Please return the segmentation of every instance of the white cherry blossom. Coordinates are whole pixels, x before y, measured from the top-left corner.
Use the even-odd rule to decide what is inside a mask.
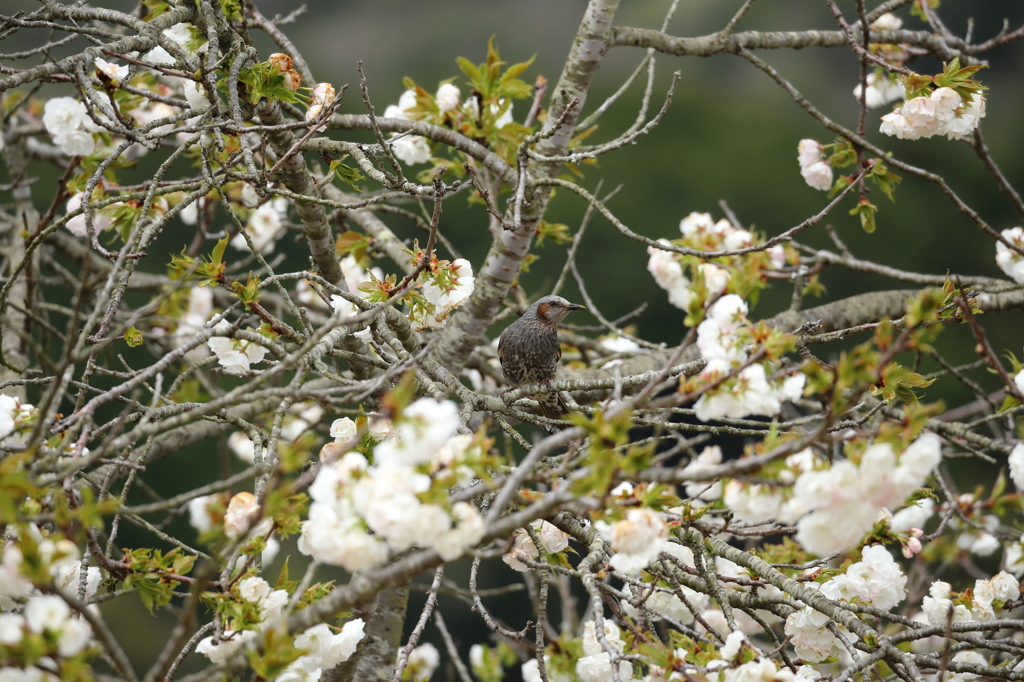
[[[868,108],[876,108],[891,102],[904,99],[905,95],[905,89],[902,83],[896,78],[871,72],[866,77],[867,87],[865,93],[865,103]],[[854,96],[859,102],[861,95],[861,86],[859,82],[852,92]]]
[[[1001,270],[1017,283],[1024,284],[1024,257],[1001,242],[996,242],[996,262]],[[1024,249],[1024,227],[1015,227],[1001,232],[1002,236],[1009,242]]]
[[[450,83],[445,83],[440,86],[435,96],[435,100],[441,113],[455,109],[460,105],[461,99],[461,94],[458,87]]]
[[[102,73],[112,80],[119,83],[125,79],[129,72],[129,65],[120,66],[116,64],[100,58],[96,58],[95,62],[95,66],[97,73]]]
[[[59,97],[48,100],[44,108],[43,123],[49,133],[56,138],[62,137],[70,132],[83,126],[85,121],[88,117],[87,108],[82,102],[70,97]]]

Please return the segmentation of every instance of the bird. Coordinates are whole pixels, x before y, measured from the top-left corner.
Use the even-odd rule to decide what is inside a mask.
[[[535,301],[521,317],[506,328],[499,338],[498,355],[506,381],[513,388],[529,384],[547,382],[554,379],[561,351],[557,336],[557,326],[571,311],[585,309],[582,305],[571,303],[558,295],[548,295]],[[543,416],[553,419],[558,419],[569,410],[557,392],[536,396]]]

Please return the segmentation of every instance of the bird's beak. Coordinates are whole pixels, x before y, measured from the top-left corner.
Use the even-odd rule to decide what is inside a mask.
[[[572,303],[568,303],[564,306],[568,311],[580,310],[584,310],[585,306],[577,304]]]

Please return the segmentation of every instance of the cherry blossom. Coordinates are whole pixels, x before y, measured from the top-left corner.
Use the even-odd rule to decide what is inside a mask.
[[[865,103],[868,108],[876,108],[893,101],[905,99],[905,88],[900,81],[885,74],[880,74],[876,72],[871,72],[866,77],[867,87],[865,93]],[[859,82],[852,92],[855,98],[860,101],[862,88]]]
[[[461,94],[458,87],[450,83],[445,83],[440,86],[435,96],[435,100],[439,109],[439,111],[443,113],[457,108],[461,102]]]
[[[1024,285],[1024,257],[1001,242],[996,242],[996,262],[1000,269],[1016,282]],[[1002,236],[1008,241],[1016,246],[1024,248],[1024,228],[1016,227],[1002,231]]]

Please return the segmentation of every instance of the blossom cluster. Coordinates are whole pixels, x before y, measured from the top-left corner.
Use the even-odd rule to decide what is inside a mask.
[[[286,89],[292,92],[296,92],[301,87],[302,79],[301,75],[298,71],[294,69],[294,63],[289,55],[282,53],[273,53],[268,58],[268,63],[277,70],[283,79],[283,84]]]
[[[36,639],[49,649],[45,642],[56,641],[50,653],[63,658],[72,658],[83,652],[92,644],[93,636],[91,627],[85,620],[73,618],[71,609],[63,598],[57,595],[36,595],[28,598],[21,612],[7,612],[0,614],[0,653],[7,647],[22,647],[26,639],[32,638]],[[42,665],[53,664],[52,660],[45,659],[32,662]],[[0,680],[4,672],[8,668],[0,668]],[[5,654],[0,660],[10,660]]]
[[[4,394],[0,394],[0,442],[12,434],[28,425],[29,421],[36,415],[37,411],[33,405],[22,402],[17,398]]]
[[[814,682],[820,678],[820,674],[810,666],[801,666],[795,673],[786,667],[779,668],[773,659],[758,654],[755,658],[741,664],[737,657],[740,641],[732,632],[727,639],[727,644],[719,651],[723,658],[711,662],[710,668],[720,670],[719,680],[723,682]],[[726,658],[727,653],[730,657]]]
[[[416,332],[438,328],[444,325],[451,312],[467,299],[474,290],[475,282],[471,263],[465,259],[456,259],[451,262],[433,258],[430,263],[419,275],[416,289],[404,299],[408,304],[407,316]],[[392,293],[392,282],[386,281],[382,272],[376,267],[367,272],[363,270],[353,256],[346,256],[341,262],[342,270],[349,292],[369,302],[385,301]],[[362,310],[348,299],[336,294],[331,296],[332,307],[343,319],[355,317]],[[359,338],[368,342],[371,337],[366,323],[353,333]]]
[[[654,622],[669,619],[676,624],[689,625],[694,623],[696,614],[701,614],[701,618],[707,622],[706,616],[713,618],[712,612],[717,610],[709,610],[710,599],[707,595],[684,586],[672,590],[653,586],[643,590],[642,594],[637,594],[638,590],[627,586],[626,590],[638,601],[642,602],[643,613]],[[696,568],[692,552],[689,548],[674,542],[664,542],[660,550],[679,560],[680,564],[689,568]],[[623,600],[620,604],[623,611],[635,620],[641,620],[641,609],[628,600]],[[679,594],[686,598],[686,602],[679,598]]]
[[[314,121],[324,113],[324,108],[333,103],[336,96],[336,90],[331,84],[326,83],[318,83],[313,89],[311,93],[310,103],[304,118],[310,122]],[[326,130],[326,125],[318,128],[319,133]]]
[[[871,545],[862,549],[862,559],[848,567],[844,573],[820,585],[820,593],[831,600],[867,604],[886,611],[891,609],[906,597],[906,577],[887,549],[880,545]],[[806,661],[814,663],[839,652],[839,643],[828,625],[831,621],[829,617],[808,606],[789,615],[785,625],[785,632],[791,639],[797,654]],[[841,627],[838,631],[845,636],[850,634]]]
[[[532,561],[539,558],[540,553],[526,529],[518,529],[512,547],[502,558],[505,563],[515,571],[525,572],[531,569],[523,560],[527,559]],[[568,535],[547,521],[539,520],[530,525],[536,531],[546,554],[556,554],[568,548]]]
[[[654,246],[648,246],[649,259],[647,267],[658,285],[668,293],[669,303],[687,312],[695,299],[705,304],[710,299],[730,291],[736,293],[736,275],[747,267],[758,270],[769,268],[780,269],[786,265],[788,258],[784,246],[777,245],[764,252],[754,252],[745,255],[715,259],[714,263],[697,260],[693,257],[681,257],[677,254]],[[674,242],[663,239],[657,240],[662,244],[669,245],[675,243],[693,249],[707,251],[737,250],[753,246],[758,240],[751,232],[735,226],[726,218],[715,221],[709,213],[692,212],[681,220],[679,227],[682,238]],[[697,277],[703,282],[703,297],[698,299]],[[692,279],[686,276],[683,268],[686,263],[690,264]]]
[[[475,120],[480,118],[480,107],[476,96],[470,95],[463,103],[460,89],[455,84],[448,82],[441,84],[433,98],[429,113],[436,116],[438,124],[444,124],[448,118],[458,112]],[[397,158],[410,165],[426,163],[431,159],[430,141],[422,136],[410,135],[394,135],[395,139],[392,143],[392,150]],[[428,112],[418,100],[417,90],[409,89],[402,93],[397,104],[387,106],[383,117],[405,120],[423,119],[428,116]],[[499,130],[512,121],[512,103],[503,101],[499,104],[491,104],[489,112],[495,117],[494,128]],[[428,100],[430,95],[424,94]]]
[[[57,146],[68,156],[91,156],[96,149],[97,139],[94,135],[112,123],[102,111],[90,111],[87,105],[71,97],[59,97],[48,100],[44,107],[43,124]],[[180,84],[190,106],[195,109],[207,106],[202,85],[183,78],[163,76],[169,86],[143,75],[133,79],[131,84],[140,89],[153,91],[155,95],[164,96],[172,94],[172,87]],[[130,114],[138,126],[146,126],[154,121],[174,115],[178,109],[164,102],[142,99],[136,105],[131,102],[119,103],[124,113]],[[206,51],[206,42],[198,45],[193,37],[194,26],[180,23],[163,31],[163,34],[182,47],[186,54],[193,55]],[[131,68],[98,57],[93,61],[97,75],[119,85],[126,85]],[[161,66],[174,66],[178,61],[160,45],[140,57],[146,63]],[[140,156],[148,151],[146,145],[134,144],[126,152],[126,156]],[[173,128],[161,126],[149,134],[162,135]],[[128,53],[128,57],[139,59],[138,53]]]
[[[81,565],[79,548],[69,540],[45,538],[33,524],[20,529],[16,535],[26,534],[30,536],[41,565],[52,579],[57,587],[77,596],[80,590]],[[18,542],[12,540],[3,546],[3,553],[0,559],[0,610],[9,611],[18,608],[15,600],[37,594],[31,582],[24,577],[22,563],[24,558]],[[87,578],[84,597],[88,599],[95,594],[100,578],[100,568],[92,567],[87,569]]]
[[[906,577],[887,549],[881,545],[871,545],[864,548],[861,553],[861,561],[851,564],[844,573],[823,584],[820,590],[822,594],[832,600],[870,604],[885,611],[890,610],[906,597]]]
[[[362,571],[384,562],[390,551],[399,552],[414,546],[434,548],[446,562],[454,560],[483,537],[484,522],[477,508],[467,502],[458,502],[448,507],[439,503],[422,501],[421,496],[429,492],[435,478],[443,470],[458,472],[461,462],[473,448],[473,436],[455,434],[460,425],[456,406],[449,401],[439,402],[431,398],[421,398],[405,408],[394,424],[395,433],[373,447],[373,465],[360,452],[348,452],[332,463],[324,463],[309,491],[312,500],[307,521],[303,522],[299,550],[321,562],[341,566],[350,571]]]
[[[249,577],[239,581],[235,590],[238,600],[255,606],[261,628],[269,627],[283,615],[285,606],[289,603],[290,596],[286,590],[272,590],[264,579],[257,577]],[[206,637],[197,644],[196,651],[216,663],[226,662],[247,640],[256,636],[256,630],[247,630],[236,632],[226,629],[222,635]]]
[[[640,507],[627,511],[624,519],[610,525],[605,522],[599,522],[594,526],[610,543],[612,549],[615,553],[608,563],[615,569],[624,573],[634,574],[645,568],[658,557],[665,546],[669,533],[668,526],[660,514],[650,509]]]
[[[828,190],[832,187],[833,175],[832,168],[823,154],[823,145],[812,139],[802,139],[798,144],[798,161],[802,176],[810,187],[824,191]]]
[[[809,551],[821,556],[852,548],[874,524],[883,508],[900,508],[912,492],[919,489],[941,460],[941,442],[938,436],[927,433],[920,436],[898,455],[890,443],[877,442],[868,446],[860,457],[859,465],[848,459],[838,460],[828,468],[808,468],[796,479],[793,489],[794,508],[787,514],[791,520],[803,511],[809,512],[799,518],[797,540]]]
[[[436,329],[443,325],[450,313],[472,294],[475,284],[472,267],[468,260],[460,258],[450,262],[438,261],[436,267],[426,268],[421,276],[422,284],[419,289],[423,299],[415,298],[410,306],[409,317],[415,330]]]
[[[213,663],[224,663],[243,650],[247,643],[255,639],[260,631],[277,626],[289,601],[289,594],[284,590],[272,590],[266,581],[258,577],[250,577],[239,581],[236,591],[238,601],[255,606],[258,613],[258,623],[255,627],[236,631],[228,629],[222,633],[204,638],[196,646],[196,652],[206,656]],[[364,637],[364,620],[358,619],[348,620],[336,634],[327,623],[320,623],[305,630],[295,638],[294,647],[304,653],[287,667],[276,679],[280,681],[318,679],[322,669],[329,669],[349,659]]]
[[[55,659],[69,659],[88,652],[94,641],[92,629],[85,619],[74,618],[66,600],[57,594],[40,592],[25,575],[42,568],[52,581],[48,591],[56,589],[76,599],[83,595],[87,601],[96,594],[101,578],[101,570],[96,567],[84,568],[86,584],[81,586],[83,569],[78,548],[71,540],[44,537],[35,526],[28,525],[12,535],[18,539],[9,541],[3,547],[0,559],[0,659],[4,664],[19,659],[25,668],[0,667],[0,678],[22,675],[27,679],[58,679],[53,673],[60,672]],[[34,547],[33,567],[28,568],[19,542],[26,538]]]
[[[284,221],[287,214],[288,201],[280,196],[257,207],[250,214],[246,223],[245,230],[249,236],[256,250],[262,254],[272,253],[275,249],[277,240],[284,228]],[[254,206],[259,202],[254,190],[247,182],[243,189],[242,197],[247,205]],[[232,237],[230,244],[233,248],[243,251],[249,251],[249,247],[243,235],[239,233]]]
[[[955,622],[987,622],[995,619],[995,608],[999,605],[1018,599],[1020,595],[1019,581],[1005,570],[989,579],[977,579],[971,592],[970,607],[963,603],[962,595],[954,595],[951,591],[951,585],[942,581],[934,581],[930,587],[929,594],[922,601],[922,611],[925,621],[932,625],[945,625],[950,618]]]
[[[943,134],[949,139],[961,139],[971,134],[985,115],[985,98],[979,93],[975,93],[966,101],[955,91],[947,86],[933,90],[929,96],[918,96],[904,102],[901,107],[883,117],[879,132],[902,139],[914,140]]]
[[[805,449],[786,458],[784,467],[776,473],[778,483],[755,483],[733,480],[727,482],[722,493],[723,502],[740,521],[763,522],[772,519],[798,526],[796,538],[807,551],[822,556],[852,549],[877,521],[886,520],[891,531],[910,534],[903,552],[910,556],[920,551],[921,528],[934,513],[935,505],[931,499],[919,500],[901,509],[909,496],[920,488],[941,460],[941,440],[930,432],[919,437],[898,455],[890,443],[877,442],[868,446],[859,458],[859,464],[849,459],[841,459],[830,466],[814,454],[813,450]],[[690,464],[685,471],[698,471],[709,466],[721,456],[712,450],[699,461]],[[695,495],[708,488],[708,483],[687,483],[687,494]],[[900,509],[894,516],[888,509]],[[718,499],[705,495],[704,500]]]
[[[612,653],[621,653],[624,649],[626,643],[622,640],[619,628],[611,620],[603,620],[604,638],[612,651],[606,651],[598,637],[595,623],[592,619],[585,624],[582,644],[584,656],[578,659],[576,666],[576,672],[581,682],[602,682],[613,679],[613,664],[617,669],[619,679],[624,680],[632,679],[632,667],[628,661],[620,661],[616,664],[612,659]]]
[[[735,378],[701,395],[694,407],[698,418],[703,421],[719,418],[741,418],[751,415],[771,416],[779,413],[783,400],[795,401],[802,397],[806,378],[801,372],[778,379],[769,379],[764,364],[753,363],[740,370]],[[708,311],[707,317],[697,328],[697,345],[707,363],[701,372],[701,378],[715,380],[727,375],[747,361],[748,355],[744,348],[745,336],[740,332],[750,327],[746,317],[748,310],[745,302],[736,294],[729,294],[720,298]]]

